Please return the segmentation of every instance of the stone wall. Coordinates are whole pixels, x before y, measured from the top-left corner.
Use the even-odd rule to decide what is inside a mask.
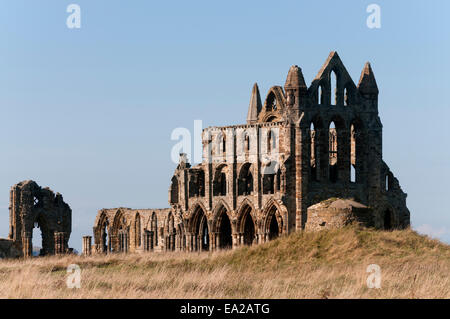
[[[307,221],[305,227],[305,231],[319,231],[325,229],[337,229],[353,223],[358,223],[363,226],[368,227],[374,226],[372,210],[366,206],[349,199],[330,199],[309,207],[307,211]]]

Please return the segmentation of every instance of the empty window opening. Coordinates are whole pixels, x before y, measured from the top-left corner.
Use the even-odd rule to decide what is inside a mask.
[[[323,89],[321,85],[319,85],[318,88],[318,93],[317,100],[319,105],[323,104]]]
[[[224,136],[222,139],[222,152],[223,154],[226,153],[226,140]]]
[[[213,192],[214,196],[225,196],[227,192],[227,188],[226,175],[227,170],[226,166],[223,166],[223,167],[216,170],[215,177],[213,185]]]
[[[316,149],[317,149],[316,137],[316,133],[313,122],[312,124],[311,122],[310,131],[310,176],[312,181],[317,181],[317,153]]]
[[[244,164],[240,172],[238,180],[238,195],[250,195],[253,191],[253,177],[251,171],[251,164],[249,163],[245,163],[247,164]]]
[[[338,147],[337,142],[337,133],[334,122],[331,122],[329,128],[329,178],[332,183],[335,183],[337,180],[337,160],[338,156],[337,151]]]
[[[250,150],[250,139],[248,135],[246,135],[245,138],[245,148],[246,152],[249,152]]]
[[[102,234],[101,232],[102,239],[102,250],[105,254],[106,253],[110,251],[110,247],[108,229],[108,223],[109,222],[105,221],[102,226]]]
[[[267,153],[270,154],[275,147],[275,141],[272,130],[269,130],[267,134]]]
[[[331,100],[330,104],[332,105],[336,105],[337,103],[337,80],[336,73],[333,71],[331,71],[330,76],[330,82],[331,96]]]
[[[348,91],[346,87],[344,90],[344,105],[347,106],[349,105],[349,99],[348,101],[349,96],[348,95]]]

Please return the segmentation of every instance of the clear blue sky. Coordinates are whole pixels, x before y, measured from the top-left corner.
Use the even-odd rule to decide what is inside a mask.
[[[307,84],[311,83],[330,52],[336,50],[356,83],[366,60],[371,62],[380,90],[379,107],[384,129],[384,157],[408,194],[407,204],[411,212],[412,225],[450,242],[450,162],[450,107],[450,80],[449,1],[124,1],[100,0],[45,1],[1,0],[0,6],[0,143],[2,150],[0,161],[0,237],[8,234],[8,203],[10,186],[30,178],[61,193],[73,209],[73,230],[69,246],[80,250],[82,235],[91,233],[98,208],[123,206],[137,208],[166,207],[169,182],[175,166],[170,159],[170,151],[175,142],[169,137],[175,127],[193,128],[193,120],[202,119],[204,126],[244,123],[252,86],[257,80],[263,97],[271,85],[283,85],[290,65],[297,64],[302,68]],[[68,29],[66,8],[71,2],[81,6],[81,30]],[[366,8],[372,2],[381,6],[381,29],[368,29]]]

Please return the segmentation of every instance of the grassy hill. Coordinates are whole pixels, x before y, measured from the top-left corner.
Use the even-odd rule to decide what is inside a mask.
[[[259,246],[245,247],[232,251],[209,253],[174,253],[160,254],[156,253],[83,257],[75,256],[33,258],[28,260],[0,260],[0,297],[19,298],[450,298],[450,246],[408,230],[387,232],[363,229],[353,226],[344,229],[311,233],[296,233]],[[81,269],[81,289],[67,289],[66,284],[67,273],[66,269],[69,264],[78,264]],[[369,275],[366,271],[369,264],[378,264],[381,268],[381,289],[368,289],[366,282]]]

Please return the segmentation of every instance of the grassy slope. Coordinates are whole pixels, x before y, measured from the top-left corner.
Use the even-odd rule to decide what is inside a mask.
[[[160,254],[156,253],[84,257],[74,256],[37,258],[29,260],[0,260],[0,297],[55,298],[274,298],[450,298],[450,246],[417,234],[410,230],[385,232],[350,227],[340,230],[311,233],[296,233],[263,245],[231,251],[211,253],[174,253]],[[82,270],[81,289],[66,289],[66,266],[73,263],[78,264]],[[367,278],[366,267],[371,264],[377,264],[381,267],[382,281],[380,289],[368,289],[366,283]]]

